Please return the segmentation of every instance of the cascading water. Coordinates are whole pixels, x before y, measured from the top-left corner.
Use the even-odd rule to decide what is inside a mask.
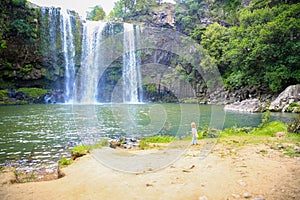
[[[74,60],[75,54],[75,49],[73,36],[71,20],[72,16],[69,11],[70,10],[61,10],[61,21],[62,39],[64,56],[65,64],[65,103],[69,103],[72,101],[73,97],[73,89],[75,81],[75,64]]]
[[[80,82],[77,91],[79,99],[78,98],[78,103],[88,104],[92,104],[97,102],[97,97],[98,89],[97,84],[98,86],[100,68],[102,67],[102,54],[99,50],[99,46],[101,42],[102,38],[102,32],[105,26],[106,26],[106,22],[101,22],[87,21],[84,25],[83,37],[82,42],[82,57],[81,62],[80,79],[79,77]],[[93,59],[93,61],[87,62],[86,58],[87,59]]]
[[[64,67],[64,88],[60,88],[61,80],[56,84],[56,88],[62,89],[64,93],[63,100],[58,102],[73,103],[92,104],[100,102],[110,102],[112,98],[114,88],[117,83],[120,84],[120,94],[117,102],[132,103],[143,102],[143,97],[142,80],[140,68],[140,59],[136,53],[140,31],[139,27],[132,24],[110,23],[98,21],[87,21],[82,23],[82,32],[76,35],[76,31],[81,30],[75,23],[75,16],[68,10],[57,8],[42,8],[42,9],[42,16],[45,28],[43,30],[44,39],[46,60],[46,65],[55,69],[54,74],[61,75],[61,68]],[[104,65],[106,57],[104,52],[100,52],[105,48],[100,48],[105,38],[113,37],[123,32],[123,39],[119,42],[123,43],[122,51],[123,55],[119,61],[121,65],[114,66],[114,69],[110,68],[108,74],[101,74],[106,70]],[[77,73],[75,69],[75,57],[81,54],[81,59],[80,66]],[[81,39],[81,52],[76,51],[77,48]]]
[[[123,64],[123,102],[126,103],[137,103],[139,102],[143,99],[138,97],[142,97],[141,76],[140,70],[140,66],[136,53],[136,33],[139,33],[139,29],[134,29],[134,25],[130,24],[124,23],[124,34],[123,43],[124,47]]]
[[[42,7],[42,16],[44,28],[43,35],[43,41],[45,45],[46,64],[50,67],[55,69],[54,73],[59,75],[62,67],[64,67],[64,88],[60,88],[64,91],[64,103],[71,103],[73,96],[73,92],[75,77],[75,49],[73,33],[74,29],[73,24],[73,17],[69,10],[56,8],[52,7]],[[46,103],[49,103],[50,101],[45,99]],[[55,100],[51,100],[51,102],[55,102]],[[64,60],[61,59],[63,55]]]

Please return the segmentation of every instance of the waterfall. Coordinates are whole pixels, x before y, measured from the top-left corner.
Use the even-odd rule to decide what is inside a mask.
[[[65,64],[65,103],[69,103],[72,101],[73,95],[73,90],[75,78],[75,64],[74,60],[75,54],[75,50],[73,37],[71,20],[72,16],[69,11],[70,10],[61,10],[61,24],[62,38],[63,49]]]
[[[139,29],[134,29],[134,25],[130,24],[124,23],[124,31],[123,44],[124,48],[123,63],[123,68],[122,72],[123,80],[123,102],[126,103],[135,103],[140,102],[141,98],[140,99],[139,96],[141,97],[142,92],[141,87],[141,77],[139,60],[137,59],[136,50],[136,33],[139,32]]]
[[[140,31],[139,27],[132,24],[124,23],[113,23],[98,21],[83,21],[79,28],[75,20],[76,16],[68,10],[57,8],[52,8],[46,7],[42,8],[43,30],[43,38],[45,61],[45,66],[52,70],[50,76],[56,77],[55,85],[55,89],[59,89],[63,95],[58,96],[58,102],[62,102],[69,103],[73,102],[85,104],[92,104],[100,102],[111,102],[114,89],[119,93],[117,102],[132,103],[143,102],[142,78],[140,68],[140,59],[137,53]],[[114,68],[105,69],[104,63],[107,63],[105,59],[109,59],[101,47],[104,42],[105,45],[105,39],[115,36],[122,33],[121,41],[119,39],[121,49],[120,53],[124,53],[118,58],[118,62],[114,63]],[[76,70],[74,64],[80,61],[74,57],[81,56],[80,67]],[[78,45],[81,45],[81,52],[78,51]],[[81,31],[77,35],[77,31]]]
[[[92,104],[97,102],[98,85],[100,68],[102,67],[102,54],[99,50],[99,46],[101,42],[103,33],[102,32],[105,26],[106,26],[106,22],[92,21],[87,21],[84,25],[82,44],[82,57],[81,61],[80,80],[78,91],[78,103]],[[91,61],[87,62],[86,58],[87,59],[94,59]]]
[[[75,79],[75,50],[74,39],[73,34],[74,28],[72,24],[73,20],[73,17],[69,10],[62,9],[51,7],[42,7],[41,11],[42,15],[43,25],[43,39],[45,60],[45,65],[50,68],[54,70],[53,74],[61,76],[61,68],[64,67],[64,88],[59,88],[64,90],[64,100],[61,100],[67,103],[71,103],[73,96],[73,90]],[[60,84],[56,84],[56,87],[62,85]]]

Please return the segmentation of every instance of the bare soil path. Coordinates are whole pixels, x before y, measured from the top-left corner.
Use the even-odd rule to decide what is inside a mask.
[[[295,158],[288,158],[283,156],[280,152],[271,149],[268,145],[262,144],[256,145],[252,144],[235,148],[231,147],[227,147],[222,144],[217,144],[213,151],[204,159],[200,160],[198,156],[199,152],[199,146],[191,146],[180,159],[173,164],[161,170],[154,172],[138,174],[132,174],[119,172],[104,166],[100,163],[91,155],[85,156],[77,160],[70,166],[63,169],[66,176],[57,180],[41,182],[35,182],[19,184],[2,184],[0,191],[0,199],[7,200],[45,200],[49,199],[53,200],[96,199],[102,200],[123,199],[147,199],[178,200],[187,199],[191,200],[206,199],[213,200],[236,199],[260,199],[275,200],[300,199],[300,160]]]

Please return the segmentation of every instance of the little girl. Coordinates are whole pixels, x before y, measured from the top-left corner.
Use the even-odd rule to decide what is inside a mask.
[[[196,144],[194,145],[198,144],[197,141],[198,135],[196,127],[196,125],[193,121],[191,124],[192,130],[192,145],[193,145]]]

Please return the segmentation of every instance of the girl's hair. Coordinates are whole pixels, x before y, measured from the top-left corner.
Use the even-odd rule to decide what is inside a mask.
[[[193,121],[191,124],[192,127],[196,127],[196,125]]]

